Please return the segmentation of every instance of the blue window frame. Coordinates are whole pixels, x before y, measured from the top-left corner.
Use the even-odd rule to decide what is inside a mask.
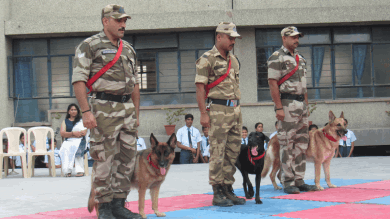
[[[47,112],[51,109],[65,109],[71,103],[77,103],[71,83],[73,58],[76,46],[87,37],[74,37],[68,38],[26,39],[13,40],[13,56],[8,57],[8,74],[9,96],[14,99],[16,118],[16,123],[31,122],[40,122],[47,121]],[[195,62],[199,55],[213,47],[214,43],[214,32],[210,31],[200,32],[139,35],[123,37],[126,41],[133,43],[137,53],[137,66],[141,83],[141,106],[157,105],[196,103],[195,87],[194,80],[196,72],[195,67]]]
[[[390,95],[390,77],[387,76],[390,66],[390,56],[387,51],[390,49],[390,41],[387,36],[390,31],[390,28],[383,26],[362,26],[358,27],[341,27],[299,28],[305,35],[300,41],[299,51],[305,58],[307,62],[307,83],[309,99],[332,99],[355,98],[364,98],[387,97]],[[258,101],[268,101],[272,100],[270,96],[267,77],[267,60],[272,53],[281,47],[282,42],[280,33],[281,29],[256,29],[257,62],[258,86]]]

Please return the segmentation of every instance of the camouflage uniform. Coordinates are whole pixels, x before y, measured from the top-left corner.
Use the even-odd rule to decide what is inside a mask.
[[[209,174],[209,183],[212,185],[220,184],[221,185],[232,185],[235,180],[233,176],[236,170],[235,164],[240,151],[241,138],[242,118],[240,106],[227,106],[215,104],[211,104],[209,114],[211,126],[209,132],[210,149]],[[196,62],[197,75],[196,73],[195,83],[201,83],[206,85],[213,82],[226,73],[228,66],[229,60],[231,60],[231,68],[228,77],[209,91],[208,98],[226,100],[239,100],[241,95],[239,88],[239,63],[236,57],[229,52],[227,60],[223,58],[215,46],[212,49],[204,53]]]
[[[100,203],[111,202],[113,198],[126,198],[130,190],[130,181],[133,174],[135,163],[136,149],[136,111],[131,99],[123,103],[105,100],[96,99],[96,92],[103,92],[116,95],[130,95],[133,91],[135,84],[140,83],[136,70],[136,56],[135,51],[131,45],[127,42],[122,40],[123,46],[122,52],[118,61],[92,85],[93,91],[89,103],[91,111],[95,117],[98,127],[91,129],[90,141],[91,145],[90,151],[91,157],[95,160],[93,168],[93,187],[96,193],[96,202]],[[94,75],[104,66],[114,58],[117,52],[119,45],[113,45],[103,31],[83,41],[76,49],[74,61],[72,83],[79,81],[85,82]]]
[[[281,147],[280,152],[280,156],[282,164],[282,183],[285,188],[291,186],[300,186],[304,184],[304,177],[306,166],[306,151],[308,147],[309,136],[308,133],[308,115],[306,103],[302,101],[283,99],[281,100],[285,116],[284,121],[278,121],[278,132],[277,136]],[[295,54],[299,55],[299,65],[298,69],[290,78],[280,85],[279,90],[281,94],[286,93],[298,95],[303,95],[307,93],[306,82],[306,60],[299,54],[297,50],[294,51],[294,57],[291,54],[283,45],[278,51],[274,52],[268,60],[268,79],[274,79],[278,81],[284,76],[293,70],[297,64],[295,58]]]

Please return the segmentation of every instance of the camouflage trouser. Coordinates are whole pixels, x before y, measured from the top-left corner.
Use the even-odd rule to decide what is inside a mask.
[[[136,114],[134,104],[130,102],[126,103],[122,103],[97,99],[91,98],[90,104],[91,110],[95,117],[97,122],[97,127],[91,129],[90,144],[90,155],[95,161],[93,167],[93,186],[97,195],[95,201],[99,203],[111,202],[113,198],[126,198],[130,190],[130,181],[134,171],[137,150],[136,143]]]
[[[305,103],[293,100],[282,99],[282,103],[285,116],[284,121],[278,121],[278,132],[277,136],[280,144],[280,155],[282,174],[281,181],[284,187],[293,186],[300,186],[305,183],[303,182],[306,168],[306,151],[308,147],[309,138],[308,131],[308,122],[307,107]]]
[[[209,133],[210,148],[209,175],[209,182],[211,185],[222,184],[232,185],[235,181],[234,176],[236,169],[235,164],[240,152],[241,142],[242,118],[240,106],[236,107],[231,107],[215,104],[211,104],[209,113],[211,126]]]

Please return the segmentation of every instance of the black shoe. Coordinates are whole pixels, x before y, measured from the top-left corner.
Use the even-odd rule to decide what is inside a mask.
[[[222,185],[213,185],[213,190],[214,194],[213,198],[212,203],[214,206],[227,207],[233,206],[234,205],[232,200],[228,199],[225,195],[223,191]]]
[[[289,186],[285,188],[284,187],[284,192],[288,194],[299,194],[300,192],[300,191],[297,187],[293,186]]]
[[[112,213],[112,207],[111,202],[106,202],[108,203],[100,203],[98,206],[98,212],[99,214],[98,219],[116,219]]]
[[[243,198],[238,198],[234,193],[234,189],[233,191],[232,185],[224,185],[223,188],[224,193],[228,199],[232,200],[234,205],[244,205],[246,202],[247,201]]]
[[[298,186],[297,186],[300,191],[317,191],[317,187],[314,185],[302,184],[304,185]]]
[[[125,208],[125,198],[114,198],[111,203],[112,205],[112,213],[116,218],[125,219],[141,219],[142,217],[140,214],[134,213],[129,210],[130,209]]]

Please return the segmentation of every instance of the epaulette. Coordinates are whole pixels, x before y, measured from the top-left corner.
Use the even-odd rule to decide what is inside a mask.
[[[239,60],[237,56],[235,55],[233,56],[237,59],[239,66],[239,71],[241,66],[241,65]]]
[[[131,43],[128,42],[124,40],[122,40],[124,46],[131,50],[134,54],[135,56],[136,54],[136,50]]]

